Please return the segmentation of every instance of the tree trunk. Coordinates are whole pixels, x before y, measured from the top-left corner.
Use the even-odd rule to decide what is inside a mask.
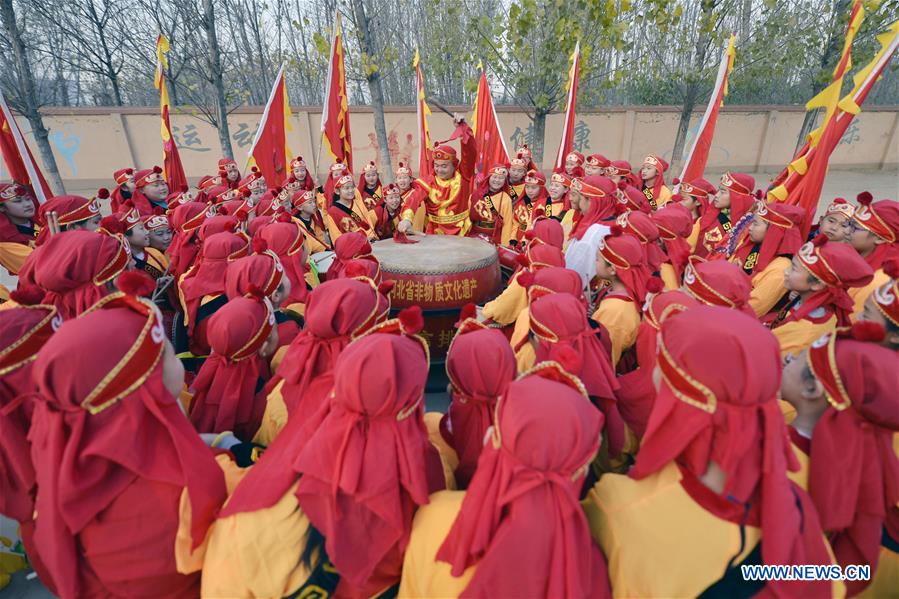
[[[44,124],[40,113],[34,78],[28,59],[25,46],[17,23],[12,0],[0,0],[0,11],[5,31],[12,47],[14,56],[19,90],[19,100],[23,112],[30,124],[38,146],[44,168],[44,173],[52,189],[59,194],[65,194],[65,189],[48,138],[48,132]]]
[[[683,154],[686,137],[688,133],[692,114],[698,93],[698,84],[689,84],[687,89],[681,111],[679,123],[674,146],[671,158],[671,172],[675,172],[680,169],[683,161]]]
[[[371,97],[374,116],[374,125],[379,148],[379,156],[381,164],[380,174],[383,182],[388,183],[393,182],[393,169],[388,144],[388,140],[385,121],[382,82],[380,71],[378,65],[374,63],[377,59],[374,41],[369,19],[366,15],[363,0],[353,0],[353,8],[355,25],[360,39],[360,46],[362,51],[372,63],[366,77]]]
[[[832,69],[841,52],[848,10],[851,0],[833,0],[833,17],[827,44],[822,55],[820,63],[821,69],[820,75],[812,80],[812,98],[821,92],[830,82],[831,77],[824,78],[828,71]],[[794,155],[800,150],[805,143],[807,137],[816,126],[819,109],[806,112],[797,140]]]
[[[233,153],[227,119],[228,114],[225,93],[220,49],[217,37],[213,0],[203,0],[204,15],[203,26],[207,34],[209,56],[210,76],[216,91],[216,102],[217,124],[221,149],[224,157],[233,159]]]
[[[547,112],[539,108],[535,110],[533,122],[533,141],[531,147],[534,162],[540,169],[543,164],[545,134],[546,118]],[[550,168],[554,167],[553,163]]]

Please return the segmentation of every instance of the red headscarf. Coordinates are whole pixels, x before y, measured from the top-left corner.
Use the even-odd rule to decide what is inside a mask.
[[[627,289],[632,299],[642,305],[647,292],[647,284],[651,276],[645,257],[645,251],[641,243],[634,236],[624,235],[616,224],[610,234],[600,241],[599,252],[605,259],[615,267],[617,276]]]
[[[631,186],[637,186],[640,184],[640,180],[633,172],[632,166],[628,161],[622,160],[611,161],[610,165],[606,167],[605,171],[607,176],[619,176],[624,177],[622,181]]]
[[[658,365],[663,380],[631,476],[640,480],[657,472],[674,460],[688,479],[702,477],[713,460],[727,477],[720,499],[733,504],[727,519],[737,524],[761,527],[763,563],[769,565],[825,565],[831,563],[815,509],[807,495],[787,478],[787,469],[799,468],[789,445],[784,419],[776,400],[780,384],[781,362],[778,340],[755,319],[725,307],[696,307],[663,322],[659,335]],[[830,593],[830,581],[769,581],[766,588],[778,596],[820,596]]]
[[[853,312],[854,304],[846,289],[866,286],[873,278],[873,270],[857,252],[853,247],[846,243],[829,243],[825,235],[818,235],[810,242],[803,245],[797,252],[801,264],[813,275],[825,284],[824,288],[814,293],[798,308],[792,311],[780,324],[804,318],[819,307],[831,308],[837,316],[837,326],[850,326],[849,315]]]
[[[884,261],[892,257],[899,257],[899,202],[892,200],[871,201],[871,193],[864,192],[858,196],[860,205],[854,212],[854,222],[871,232],[886,243],[879,244],[872,253],[864,258],[874,271],[880,269]]]
[[[636,344],[637,363],[640,367],[619,377],[618,405],[622,418],[634,434],[640,439],[644,435],[656,395],[656,390],[651,377],[656,364],[657,341],[658,331],[665,319],[702,304],[680,290],[670,290],[648,297],[643,309],[643,317],[638,329]]]
[[[247,247],[245,239],[233,233],[223,232],[212,235],[203,243],[198,261],[193,270],[181,281],[180,290],[185,307],[184,317],[188,325],[188,335],[192,335],[197,324],[197,313],[203,297],[207,295],[217,295],[225,292],[225,276],[229,263],[246,255]]]
[[[285,275],[283,267],[279,259],[275,253],[268,249],[264,249],[259,253],[237,259],[227,265],[224,284],[224,291],[229,299],[240,297],[271,297],[279,288]],[[254,243],[254,249],[260,249],[259,243]]]
[[[30,436],[38,489],[36,507],[38,514],[35,545],[61,597],[81,596],[84,592],[84,572],[90,569],[82,561],[77,536],[137,479],[186,488],[190,500],[192,547],[199,546],[226,495],[223,476],[209,449],[204,445],[163,382],[165,332],[158,310],[147,300],[115,292],[78,318],[64,323],[43,348],[32,370],[38,391]],[[132,545],[121,558],[121,579],[141,580],[158,562],[143,559],[144,552],[172,551],[174,536],[159,547]],[[134,519],[134,526],[143,530],[150,521],[156,527],[173,531],[177,528],[178,502]],[[102,527],[94,531],[92,542],[114,552],[125,546],[121,538],[99,539]]]
[[[449,346],[446,362],[446,370],[451,386],[451,402],[441,432],[446,433],[448,442],[458,454],[459,464],[455,471],[456,482],[462,489],[468,485],[474,472],[483,446],[486,432],[493,423],[493,414],[497,399],[514,379],[517,373],[515,355],[505,336],[497,329],[486,328],[471,318],[461,323],[458,331]]]
[[[343,270],[349,261],[355,259],[366,259],[378,263],[377,259],[372,254],[372,249],[370,243],[365,234],[358,232],[351,232],[340,235],[334,243],[334,259],[327,271],[327,279],[333,279],[340,278]]]
[[[678,203],[672,202],[654,212],[651,217],[658,230],[660,239],[665,250],[667,261],[673,266],[677,279],[681,280],[686,264],[691,252],[687,239],[691,234],[693,222],[690,211]]]
[[[199,251],[199,244],[197,240],[197,231],[207,216],[207,205],[197,202],[190,202],[179,206],[171,212],[171,224],[173,232],[172,240],[166,252],[170,258],[171,272],[176,278],[190,269]]]
[[[4,490],[0,497],[0,512],[20,522],[31,522],[34,510],[35,477],[30,455],[30,445],[27,439],[33,408],[32,401],[21,396],[33,390],[32,366],[38,352],[60,325],[62,320],[53,306],[41,305],[21,305],[0,311],[0,437],[3,441],[0,445],[0,486]],[[20,302],[21,298],[13,291],[15,301]]]
[[[742,217],[750,211],[753,206],[754,199],[752,194],[755,183],[755,178],[747,174],[726,172],[720,179],[721,187],[727,189],[730,193],[730,222],[735,225]],[[709,199],[710,204],[701,217],[700,222],[700,230],[705,230],[717,225],[720,211]]]
[[[603,418],[569,374],[551,367],[541,369],[561,383],[532,373],[511,384],[499,401],[496,422],[452,528],[437,553],[437,559],[451,564],[453,576],[460,576],[467,567],[477,564],[477,569],[462,595],[468,597],[610,597],[607,567],[602,553],[592,540],[587,520],[578,500],[585,474],[599,447]]]
[[[531,228],[526,234],[529,244],[540,242],[556,247],[561,250],[564,244],[564,231],[559,220],[551,218],[544,218],[542,217],[535,220]]]
[[[877,568],[882,530],[887,512],[894,509],[899,501],[899,461],[893,448],[892,438],[899,430],[899,396],[896,392],[896,378],[899,371],[899,354],[879,345],[847,339],[838,339],[831,332],[808,348],[809,368],[824,388],[829,406],[815,425],[811,441],[809,492],[820,516],[822,527],[828,534],[837,561],[844,566],[851,564],[870,564],[873,572]],[[867,586],[868,581],[847,581],[847,594],[855,595]]]
[[[653,211],[648,202],[644,193],[638,188],[623,181],[618,184],[616,212],[638,211],[649,214]]]
[[[211,236],[217,233],[226,232],[237,234],[244,236],[243,234],[238,232],[239,220],[233,216],[225,215],[217,215],[213,216],[209,216],[199,225],[198,236],[199,240],[203,242]]]
[[[680,195],[688,195],[699,201],[700,205],[698,212],[700,219],[709,208],[711,200],[715,195],[717,191],[713,184],[704,179],[700,178],[689,182],[682,182],[679,191]]]
[[[122,242],[118,238],[94,232],[75,230],[54,235],[45,243],[35,266],[34,278],[37,284],[47,292],[42,303],[55,305],[63,319],[71,319],[85,311],[107,293],[106,284],[124,271],[128,264],[130,257]]]
[[[621,228],[623,233],[636,237],[642,244],[646,253],[647,263],[652,272],[658,272],[661,264],[665,260],[665,256],[658,244],[660,234],[657,226],[649,214],[637,211],[628,211],[618,216],[616,222]]]
[[[361,592],[372,594],[398,581],[415,510],[428,502],[429,491],[426,456],[431,448],[423,418],[423,396],[428,367],[427,345],[422,339],[376,333],[365,337],[347,347],[338,359],[335,369],[335,384],[327,414],[297,458],[294,467],[300,477],[296,492],[300,507],[326,539],[326,553],[344,580]]]
[[[589,200],[589,206],[586,210],[582,210],[583,214],[571,231],[570,238],[581,239],[591,225],[598,224],[615,216],[615,185],[610,178],[598,175],[594,175],[582,179],[576,179],[572,181],[572,189],[576,191]]]
[[[588,323],[583,304],[572,295],[565,293],[553,293],[537,299],[529,306],[530,329],[537,339],[536,362],[552,361],[560,363],[570,372],[581,379],[588,395],[595,399],[606,420],[606,432],[610,454],[618,456],[624,444],[624,424],[618,411],[616,393],[619,387],[608,351],[604,348],[594,330]]]
[[[59,225],[65,229],[70,225],[87,221],[100,215],[100,204],[97,197],[89,198],[73,195],[51,197],[40,207],[35,220],[42,228],[35,241],[38,246],[43,244],[51,237],[50,230],[47,226],[47,215],[51,212],[56,212]],[[108,192],[104,189],[97,195],[101,198],[108,197]]]
[[[754,273],[761,273],[776,257],[784,255],[791,257],[797,252],[804,242],[802,234],[802,224],[805,217],[805,209],[801,207],[778,202],[766,204],[760,203],[755,214],[769,225],[758,251],[758,257],[752,269]],[[749,239],[747,230],[733,253],[743,264],[754,247],[754,242]]]
[[[707,262],[692,256],[683,275],[683,288],[687,294],[705,305],[729,307],[740,310],[755,319],[755,313],[748,303],[752,288],[751,280],[740,267],[735,264],[721,260]]]
[[[258,231],[257,236],[265,241],[269,249],[275,253],[279,258],[286,274],[291,283],[291,292],[283,304],[305,303],[308,293],[305,277],[306,268],[305,260],[303,260],[305,236],[300,226],[293,221],[288,222],[277,222],[266,225]]]
[[[194,393],[190,408],[190,419],[199,433],[218,433],[231,430],[242,441],[250,441],[258,430],[265,408],[265,395],[256,396],[270,376],[268,361],[258,354],[275,326],[274,314],[268,301],[239,297],[231,300],[210,317],[207,336],[212,352],[199,371],[192,387]]]

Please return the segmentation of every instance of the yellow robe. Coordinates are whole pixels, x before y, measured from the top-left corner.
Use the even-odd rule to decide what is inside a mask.
[[[852,322],[856,321],[858,317],[864,309],[864,304],[869,295],[876,289],[883,285],[891,279],[889,277],[882,268],[875,271],[872,282],[863,287],[849,289],[847,292],[854,302],[853,312],[851,316]]]
[[[660,209],[670,202],[672,195],[670,190],[666,185],[662,185],[659,192],[659,197],[654,199],[656,205],[653,209],[654,211]]]
[[[698,504],[682,487],[680,469],[672,462],[656,473],[640,481],[618,474],[607,474],[596,484],[582,504],[589,520],[593,536],[608,559],[609,575],[613,597],[695,597],[721,578],[732,558],[738,563],[744,560],[760,540],[761,532],[758,527],[745,526],[745,543],[741,552],[740,526],[717,517]],[[833,584],[834,595],[842,595],[845,591],[841,582]]]
[[[511,197],[504,191],[490,194],[490,203],[484,198],[476,199],[472,196],[472,212],[479,216],[472,218],[471,227],[476,228],[479,223],[483,223],[482,228],[486,228],[487,223],[495,223],[496,215],[502,218],[502,230],[500,236],[500,245],[508,245],[510,240],[514,235],[517,224],[514,220]]]
[[[754,273],[751,279],[752,289],[749,300],[749,304],[757,316],[761,317],[770,312],[786,292],[783,281],[783,273],[790,266],[791,261],[784,257],[778,257],[773,260],[760,272]]]
[[[469,567],[458,578],[451,575],[451,564],[436,561],[436,555],[448,534],[461,508],[465,493],[457,491],[441,491],[431,495],[429,503],[418,510],[414,519],[409,544],[406,550],[398,596],[405,598],[443,598],[458,597],[467,586],[477,568],[477,564]]]
[[[819,322],[806,319],[786,323],[773,329],[772,332],[779,342],[782,359],[789,355],[796,356],[827,332],[833,331],[836,327],[836,316],[832,316],[824,322]]]
[[[284,400],[281,392],[284,382],[281,380],[269,394],[266,399],[266,405],[260,426],[253,439],[253,442],[261,445],[268,446],[274,441],[277,436],[287,423],[288,414]]]
[[[17,275],[28,256],[32,253],[33,249],[31,246],[25,244],[12,242],[0,242],[0,265],[13,275]]]
[[[662,263],[660,267],[660,277],[663,281],[665,290],[676,290],[681,287],[681,283],[678,279],[674,267],[668,263]]]
[[[576,215],[577,211],[573,209],[569,209],[563,216],[560,222],[563,230],[564,236],[563,251],[567,249],[570,239],[570,235],[574,225],[574,216]]]
[[[592,316],[593,320],[603,325],[607,330],[610,336],[612,347],[612,366],[616,367],[622,353],[635,344],[640,320],[640,312],[635,302],[615,297],[609,297],[602,300]]]
[[[507,286],[499,296],[485,304],[482,312],[485,317],[491,319],[495,322],[504,326],[514,323],[523,309],[527,308],[527,290],[517,283],[518,275],[517,273],[509,282]]]
[[[699,237],[700,231],[700,222],[698,218],[694,223],[692,230],[690,234],[687,239],[691,252],[695,252]]]
[[[369,224],[370,228],[366,233],[369,239],[376,240],[377,236],[375,229],[377,222],[375,215],[367,209],[361,195],[357,190],[355,194],[352,206],[352,210]],[[326,225],[333,245],[336,241],[342,233],[329,212],[325,212],[324,217]]]

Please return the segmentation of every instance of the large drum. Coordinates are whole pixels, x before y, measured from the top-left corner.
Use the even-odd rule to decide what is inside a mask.
[[[462,306],[469,303],[482,304],[497,296],[501,286],[500,265],[495,247],[481,239],[438,235],[416,235],[409,238],[419,242],[414,244],[401,244],[388,239],[373,243],[373,253],[380,260],[383,279],[396,281],[391,296],[392,307],[396,310],[415,305],[420,305],[424,313],[425,327],[422,334],[429,341],[432,363],[442,363],[455,331],[454,326]]]

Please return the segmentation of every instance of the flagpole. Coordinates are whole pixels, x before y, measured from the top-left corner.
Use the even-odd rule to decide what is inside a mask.
[[[0,91],[0,107],[10,127],[10,131],[13,136],[23,164],[30,178],[32,190],[41,204],[45,203],[47,198],[42,187],[40,179],[33,163],[32,163],[29,151],[22,136],[19,128],[6,101],[4,94]]]

